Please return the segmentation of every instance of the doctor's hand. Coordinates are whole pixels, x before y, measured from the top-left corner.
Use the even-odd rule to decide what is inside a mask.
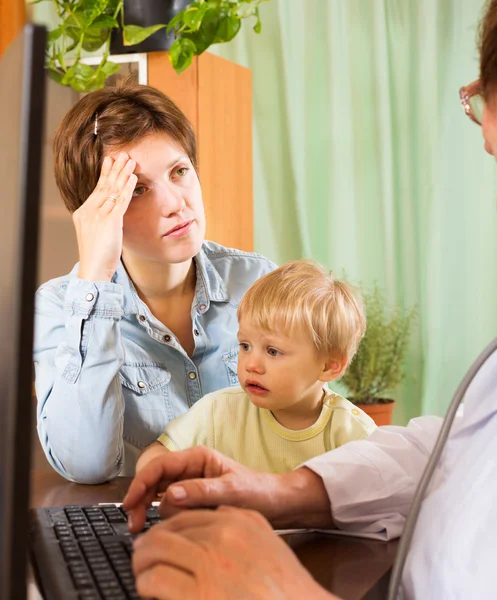
[[[133,565],[137,590],[141,596],[167,600],[201,599],[206,600],[232,600],[236,598],[255,600],[300,600],[307,597],[316,600],[339,600],[321,588],[300,563],[288,546],[274,533],[266,520],[256,512],[228,507],[221,507],[215,511],[205,510],[184,512],[154,526],[134,542]]]
[[[159,510],[162,517],[174,515],[180,510],[228,505],[255,510],[261,513],[277,527],[311,527],[328,528],[333,527],[329,499],[321,478],[309,469],[303,468],[284,474],[273,474],[258,472],[244,466],[214,450],[199,446],[179,452],[170,452],[152,460],[137,473],[122,504],[129,515],[130,530],[135,533],[141,531],[145,523],[146,511],[158,493],[164,493]]]
[[[117,268],[122,253],[123,235],[123,217],[132,198],[137,181],[137,176],[133,174],[136,164],[126,153],[120,152],[115,159],[108,156],[104,159],[99,180],[95,189],[85,202],[73,214],[73,222],[76,232],[79,255],[78,277],[91,281],[110,281]]]

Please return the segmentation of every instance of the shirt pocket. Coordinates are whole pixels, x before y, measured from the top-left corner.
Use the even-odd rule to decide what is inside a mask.
[[[155,441],[162,432],[165,426],[173,417],[169,399],[169,386],[171,378],[171,373],[165,369],[162,364],[150,362],[143,362],[139,363],[125,363],[120,370],[120,379],[125,403],[124,426],[124,439],[138,447],[143,448]]]
[[[228,352],[223,353],[222,357],[224,362],[228,377],[229,385],[233,387],[239,386],[239,382],[237,370],[239,350],[239,347]]]

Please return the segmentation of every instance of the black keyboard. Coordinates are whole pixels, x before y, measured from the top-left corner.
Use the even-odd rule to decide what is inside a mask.
[[[126,515],[121,507],[112,505],[100,506],[68,506],[57,508],[37,509],[31,512],[30,537],[32,556],[36,575],[43,594],[47,600],[62,598],[66,600],[139,600],[135,585],[131,565],[132,544],[134,537],[129,534]],[[160,520],[157,509],[153,507],[148,510],[145,531]]]

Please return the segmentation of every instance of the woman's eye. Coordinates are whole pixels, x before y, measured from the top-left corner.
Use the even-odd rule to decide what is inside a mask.
[[[189,168],[187,167],[181,167],[176,170],[176,174],[180,177],[184,177],[187,173],[189,170]]]
[[[143,195],[146,191],[147,190],[146,186],[136,186],[133,192],[133,197],[139,197]]]

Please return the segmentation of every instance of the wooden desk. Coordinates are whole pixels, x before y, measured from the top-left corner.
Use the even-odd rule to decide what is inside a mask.
[[[397,540],[387,543],[362,539],[320,534],[293,534],[284,537],[303,564],[321,585],[344,600],[385,600],[388,581],[397,546]],[[73,504],[95,504],[101,502],[121,502],[130,483],[130,478],[119,478],[108,484],[97,486],[87,486],[70,483],[54,472],[31,471],[31,507],[35,508]]]

